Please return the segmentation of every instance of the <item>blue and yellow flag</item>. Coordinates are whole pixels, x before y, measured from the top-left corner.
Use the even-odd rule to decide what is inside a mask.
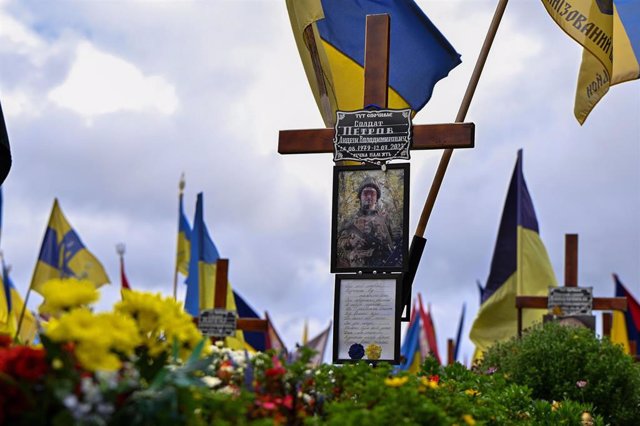
[[[627,300],[627,312],[614,311],[613,315],[611,335],[611,342],[622,345],[625,353],[631,354],[631,347],[630,342],[635,341],[636,353],[640,353],[640,304],[624,286],[621,282],[616,274],[613,275],[615,286],[615,297],[625,297]]]
[[[414,302],[411,315],[411,319],[405,335],[404,341],[402,343],[400,351],[401,355],[401,361],[398,367],[399,370],[403,370],[412,373],[417,373],[420,369],[422,359],[420,345],[421,321]]]
[[[183,194],[181,190],[179,197],[179,214],[178,229],[177,244],[176,267],[177,270],[184,275],[187,276],[189,271],[189,265],[191,245],[190,241],[191,237],[191,229],[185,214],[183,206]]]
[[[92,253],[88,251],[61,211],[57,200],[55,198],[49,222],[46,229],[37,263],[34,270],[30,288],[40,293],[42,285],[50,279],[72,277],[90,281],[97,287],[110,282],[108,277],[102,265]]]
[[[516,164],[508,191],[491,264],[489,276],[482,294],[482,302],[470,332],[470,337],[480,352],[484,352],[495,343],[517,335],[517,311],[515,305],[515,298],[520,295],[535,296],[547,296],[549,287],[557,287],[557,281],[546,250],[539,234],[539,228],[533,204],[523,175],[522,150],[519,150]],[[529,327],[535,322],[540,322],[546,310],[525,309],[523,313],[523,328]]]
[[[195,318],[199,317],[200,311],[214,308],[214,301],[216,282],[216,263],[220,257],[217,249],[204,222],[203,205],[203,193],[197,195],[196,209],[191,238],[191,247],[189,269],[188,275],[186,280],[187,290],[185,304],[185,310]],[[246,345],[242,331],[237,331],[235,338],[229,336],[225,340],[225,344],[234,349],[241,349],[254,350],[250,346]],[[235,300],[231,284],[227,283],[226,310],[237,311]]]
[[[582,125],[591,111],[612,85],[640,78],[640,0],[542,0],[544,7],[561,29],[584,48],[578,79],[575,101],[574,115]]]
[[[435,84],[461,62],[460,56],[413,0],[286,0],[289,15],[295,39],[309,83],[325,123],[330,128],[334,123],[336,110],[355,110],[363,108],[364,86],[364,55],[366,15],[387,13],[391,15],[390,34],[388,107],[393,108],[410,108],[417,112],[427,103],[431,96]]]
[[[2,260],[2,291],[0,291],[0,334],[7,334],[11,336],[15,336],[20,315],[23,309],[24,302],[18,291],[13,284],[9,275],[8,269]],[[37,321],[31,312],[26,308],[18,338],[21,343],[29,343],[33,342],[37,331]]]

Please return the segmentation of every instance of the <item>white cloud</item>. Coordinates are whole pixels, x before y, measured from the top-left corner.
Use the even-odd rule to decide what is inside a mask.
[[[173,86],[163,78],[158,76],[146,76],[135,66],[119,57],[100,51],[88,42],[83,42],[77,47],[76,58],[66,79],[62,84],[49,92],[48,98],[58,105],[72,110],[78,114],[90,119],[99,115],[120,111],[151,111],[167,115],[171,114],[176,111],[179,102]]]

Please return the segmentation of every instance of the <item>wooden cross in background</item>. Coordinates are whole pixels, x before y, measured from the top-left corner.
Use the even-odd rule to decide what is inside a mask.
[[[219,259],[216,264],[216,280],[214,296],[214,308],[228,309],[227,308],[228,276],[228,269],[229,259]],[[267,332],[268,325],[267,320],[265,320],[254,318],[237,318],[237,329],[242,331]]]
[[[366,16],[365,66],[364,70],[365,74],[363,106],[376,105],[383,109],[387,108],[389,57],[389,39],[390,19],[388,14]],[[415,125],[412,128],[412,142],[411,149],[473,148],[475,127],[473,123],[452,123],[450,124]],[[333,153],[334,128],[323,128],[323,129],[283,130],[279,131],[278,153],[285,154]]]
[[[221,309],[227,309],[228,275],[228,259],[218,259],[216,263],[216,280],[214,292],[214,308]],[[267,333],[268,329],[268,321],[256,318],[237,318],[236,323],[236,330]],[[213,343],[220,338],[212,336],[210,341]],[[199,318],[195,317],[194,320],[197,326]]]
[[[578,287],[578,234],[566,234],[565,237],[565,287]],[[519,338],[522,334],[522,309],[548,309],[548,297],[542,296],[517,296],[515,301],[518,312],[517,320],[518,334]],[[613,310],[626,311],[627,307],[627,300],[623,297],[593,297],[592,310],[608,311]],[[603,336],[609,336],[611,329],[611,314],[606,312],[603,316]]]

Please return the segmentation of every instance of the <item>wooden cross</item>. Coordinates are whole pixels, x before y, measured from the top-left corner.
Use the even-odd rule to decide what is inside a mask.
[[[565,234],[565,287],[578,287],[578,234]],[[522,334],[522,309],[548,309],[548,297],[542,296],[517,296],[515,301],[518,312],[517,320],[518,334],[519,338]],[[592,310],[606,311],[613,310],[626,311],[627,307],[627,300],[623,297],[593,297]],[[611,324],[610,319],[607,325],[603,319],[603,335],[607,336],[610,335]]]
[[[214,308],[228,309],[227,308],[228,276],[228,259],[218,259],[216,266],[216,280],[214,296]],[[237,318],[237,329],[243,331],[262,332],[266,333],[268,328],[267,320],[265,320],[254,318]]]
[[[227,309],[228,275],[228,259],[218,259],[216,263],[216,280],[214,294],[214,308]],[[268,321],[255,318],[237,318],[236,325],[236,329],[244,331],[257,332],[261,332],[266,333],[268,329]],[[213,336],[211,338],[212,343],[219,339]],[[194,323],[198,324],[198,318],[194,318]]]
[[[389,14],[367,15],[366,20],[365,64],[364,70],[365,74],[363,106],[370,105],[376,105],[382,108],[387,108],[388,82],[389,35],[390,21]],[[448,124],[414,125],[412,129],[413,139],[411,148],[421,150],[427,149],[466,148],[473,148],[475,127],[473,123],[453,123]],[[323,129],[283,130],[279,131],[278,153],[285,154],[333,153],[334,128],[323,128]]]

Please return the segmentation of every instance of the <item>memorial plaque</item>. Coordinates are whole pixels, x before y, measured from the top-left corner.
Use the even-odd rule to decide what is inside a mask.
[[[334,313],[333,363],[355,362],[362,360],[373,362],[382,361],[398,363],[400,355],[400,315],[401,283],[400,274],[388,275],[336,275],[336,282]]]
[[[202,334],[211,337],[220,337],[234,336],[237,329],[237,312],[225,309],[217,308],[216,309],[204,310],[200,312],[198,327]]]
[[[548,307],[550,314],[557,316],[591,315],[593,304],[592,287],[557,287],[549,289]]]
[[[411,125],[411,109],[403,110],[379,110],[371,111],[365,110],[348,112],[338,111],[335,128],[334,145],[334,161],[351,160],[382,164],[395,159],[410,159]]]

